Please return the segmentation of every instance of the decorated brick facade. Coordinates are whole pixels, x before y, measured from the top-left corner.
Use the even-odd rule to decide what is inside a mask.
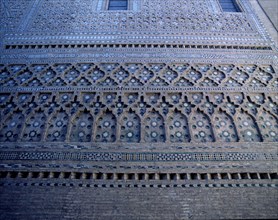
[[[0,179],[1,219],[204,219],[231,218],[277,218],[277,193],[278,89],[278,59],[277,46],[266,30],[257,13],[258,4],[251,0],[230,1],[236,4],[237,12],[224,12],[219,0],[128,0],[127,10],[108,10],[109,0],[17,0],[1,1],[0,21],[1,37],[0,88]]]

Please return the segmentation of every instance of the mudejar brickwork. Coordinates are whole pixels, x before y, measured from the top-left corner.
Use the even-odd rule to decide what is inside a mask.
[[[278,132],[278,55],[276,43],[266,29],[261,16],[262,11],[258,0],[28,0],[0,0],[0,40],[0,219],[204,219],[253,219],[278,218],[277,204],[278,194],[277,152]]]

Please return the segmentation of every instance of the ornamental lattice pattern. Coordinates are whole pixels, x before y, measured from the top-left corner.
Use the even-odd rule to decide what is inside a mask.
[[[46,64],[22,65],[0,65],[0,85],[2,89],[18,87],[56,87],[60,88],[68,86],[72,88],[91,87],[103,88],[107,87],[112,88],[134,88],[143,89],[147,87],[164,89],[166,85],[168,91],[174,88],[177,90],[189,87],[210,87],[215,88],[219,87],[232,88],[240,88],[261,89],[266,88],[271,90],[278,87],[278,77],[271,65],[241,65],[225,64],[221,65],[203,64],[175,63],[170,64],[160,63],[151,63],[147,64],[135,63],[119,64],[121,63],[97,63],[99,64],[87,63],[74,64],[66,63],[50,65]]]
[[[44,1],[38,13],[30,25],[30,30],[35,31],[39,29],[46,31],[82,31],[90,29],[96,31],[136,31],[141,30],[166,31],[173,31],[177,32],[192,31],[196,32],[215,31],[253,32],[254,28],[245,14],[237,13],[214,13],[208,2],[202,0],[198,1],[176,1],[146,0],[141,2],[142,8],[140,12],[129,11],[118,13],[119,12],[112,13],[108,11],[101,11],[95,12],[91,0],[85,0],[81,2],[74,2],[74,7],[66,1],[62,1],[58,3],[55,1]],[[67,25],[70,23],[74,25]]]
[[[277,79],[275,71],[271,65],[224,65],[176,63],[171,64],[157,63],[144,64],[138,63],[121,64],[117,63],[84,63],[76,64],[64,63],[66,64],[5,65],[1,66],[1,81],[2,91],[0,99],[1,103],[1,131],[0,138],[1,142],[38,142],[42,141],[51,142],[122,142],[143,143],[166,142],[178,143],[225,142],[276,142],[278,134],[277,116],[278,112],[277,104],[278,96],[274,91],[277,86]],[[210,91],[210,93],[202,91],[202,89]],[[230,87],[229,91],[224,89]]]
[[[256,0],[236,0],[241,12],[223,12],[218,0],[130,0],[128,10],[118,11],[107,11],[108,0],[0,0],[0,184],[1,190],[0,197],[5,203],[0,208],[1,216],[11,219],[50,218],[58,219],[109,218],[120,219],[124,218],[155,219],[252,218],[274,219],[277,215],[275,204],[278,185],[277,163],[278,123],[278,65],[277,47],[264,27],[264,18],[259,15],[263,12]],[[138,208],[135,204],[144,204]]]

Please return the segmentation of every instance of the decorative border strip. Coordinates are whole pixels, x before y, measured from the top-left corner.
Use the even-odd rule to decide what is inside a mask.
[[[223,63],[246,64],[254,63],[255,64],[270,64],[277,65],[278,61],[278,57],[275,53],[267,51],[257,51],[257,53],[250,53],[250,51],[243,51],[245,53],[239,53],[242,51],[235,52],[237,54],[231,53],[227,53],[230,51],[218,51],[214,52],[209,50],[198,50],[196,54],[196,50],[186,49],[180,50],[174,49],[167,51],[163,51],[159,49],[156,51],[152,50],[148,51],[142,51],[148,49],[143,49],[137,48],[138,51],[132,51],[129,53],[124,49],[117,48],[118,51],[113,50],[108,52],[98,52],[87,51],[90,53],[83,53],[79,51],[50,51],[53,53],[46,53],[43,49],[41,53],[19,53],[16,51],[9,50],[0,57],[0,62],[8,64],[20,64],[24,63],[29,64],[41,64],[46,62],[48,63],[67,62],[118,62],[156,62],[185,62],[189,63],[193,62],[206,63],[209,59],[211,63]]]
[[[244,161],[267,160],[278,160],[278,154],[264,153],[252,153],[248,152],[244,153],[234,152],[215,152],[211,153],[205,152],[179,153],[164,153],[160,152],[150,153],[146,152],[142,153],[114,152],[52,152],[48,151],[42,152],[30,152],[6,151],[0,153],[0,160],[38,160],[43,161],[52,160],[56,160],[64,161],[62,160],[81,161],[100,161],[104,162],[111,161],[136,162],[142,161],[147,162],[172,162],[185,161],[189,162],[204,161]]]
[[[146,43],[142,44],[138,43],[139,44],[40,44],[26,45],[22,44],[22,45],[15,44],[5,45],[5,49],[7,50],[14,49],[21,49],[19,50],[26,49],[68,49],[73,48],[71,49],[82,48],[154,48],[187,49],[220,49],[224,49],[245,50],[271,50],[273,49],[269,46],[261,46],[227,45],[200,45],[178,44],[156,44]]]
[[[122,181],[139,181],[155,181],[160,180],[173,181],[171,180],[178,181],[203,180],[242,180],[253,179],[273,180],[278,179],[278,173],[273,172],[271,173],[266,172],[262,173],[251,172],[243,172],[239,173],[235,172],[231,173],[103,173],[99,172],[95,173],[81,172],[64,172],[32,171],[0,171],[0,179],[14,179],[18,178],[29,179],[72,179],[95,180],[99,180]]]
[[[85,150],[89,151],[97,149],[100,150],[108,150],[114,152],[115,150],[126,149],[127,146],[131,150],[144,150],[149,149],[160,151],[164,150],[168,150],[168,152],[207,152],[208,149],[213,150],[224,150],[227,152],[231,151],[236,152],[243,150],[247,151],[248,149],[252,152],[258,150],[261,152],[267,150],[272,150],[272,152],[276,152],[278,145],[274,142],[228,142],[224,143],[219,142],[205,143],[195,143],[187,142],[176,144],[178,143],[152,143],[151,145],[148,143],[129,143],[128,146],[122,143],[113,142],[109,143],[75,142],[68,143],[62,142],[0,142],[0,152],[11,151],[25,151],[29,149],[35,149],[39,151],[50,150],[50,151],[54,149],[63,151],[80,150]]]
[[[229,163],[222,164],[217,162],[213,163],[204,163],[200,164],[199,162],[193,163],[176,163],[178,164],[168,163],[160,164],[158,165],[154,163],[143,164],[139,163],[134,163],[132,164],[128,163],[122,164],[124,163],[117,164],[93,162],[81,162],[62,163],[59,161],[51,161],[43,163],[33,163],[33,161],[18,161],[16,164],[11,161],[5,161],[8,163],[0,163],[0,170],[34,170],[38,169],[43,170],[65,170],[76,171],[81,169],[86,171],[99,170],[109,170],[109,172],[115,172],[119,170],[127,170],[125,171],[135,170],[138,172],[156,172],[160,170],[164,172],[171,172],[174,170],[213,170],[217,169],[218,170],[234,170],[261,170],[262,166],[266,170],[277,171],[277,162],[269,163],[265,163],[265,161],[255,161],[251,163],[248,161],[241,161]]]
[[[230,92],[228,91],[237,92],[259,92],[276,93],[278,90],[277,88],[255,87],[202,87],[190,86],[186,87],[170,86],[165,87],[161,86],[143,86],[139,87],[133,86],[135,87],[113,86],[108,87],[102,86],[103,87],[91,86],[65,86],[63,87],[1,87],[0,92],[28,92],[51,91],[72,91],[93,92],[110,91],[110,92],[114,91],[131,92],[140,92],[144,91],[146,92],[151,91],[149,92],[157,91],[155,92],[165,91],[169,92],[173,91],[178,92],[188,91],[201,92]]]
[[[206,42],[206,44],[215,44],[215,41],[221,42],[225,41],[232,45],[239,46],[247,46],[245,45],[254,46],[252,45],[262,46],[262,44],[266,44],[264,39],[260,38],[255,34],[250,34],[243,33],[237,34],[221,33],[221,38],[219,35],[220,33],[216,34],[211,32],[204,33],[201,35],[193,32],[179,33],[168,34],[164,32],[159,32],[159,36],[153,34],[153,32],[117,32],[111,35],[111,33],[105,32],[83,33],[83,32],[67,34],[61,33],[57,33],[57,35],[43,35],[31,34],[25,33],[20,35],[16,32],[12,33],[5,33],[3,37],[3,45],[35,45],[33,44],[42,45],[56,44],[59,45],[62,41],[64,45],[65,44],[108,44],[146,44],[147,41],[151,44],[165,44],[165,42],[172,44],[184,44],[185,41],[188,44],[196,44],[197,41],[200,44],[205,44],[202,42]]]

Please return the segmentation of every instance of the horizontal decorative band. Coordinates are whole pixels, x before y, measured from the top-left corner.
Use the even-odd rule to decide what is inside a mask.
[[[0,152],[0,160],[62,160],[85,161],[114,161],[135,162],[139,161],[150,162],[162,162],[185,161],[189,162],[202,161],[240,161],[271,160],[278,160],[278,154],[264,153],[255,153],[223,152],[218,152],[210,153],[206,152],[184,153],[163,153],[159,152],[155,153],[134,153],[118,152],[120,153],[112,152],[13,152]]]
[[[0,142],[37,142],[96,143],[163,143],[181,143],[230,142],[277,142],[277,102],[278,98],[276,94],[278,82],[274,66],[270,65],[244,64],[239,65],[229,64],[201,63],[56,63],[52,64],[12,64],[0,65],[0,87],[5,91],[0,95],[1,113]],[[9,93],[12,91],[23,90],[17,93]]]
[[[272,50],[272,48],[268,46],[260,46],[228,45],[206,45],[178,44],[34,44],[24,45],[26,44],[18,45],[14,45],[10,44],[12,45],[5,45],[5,49],[7,50],[18,49],[68,49],[89,48],[156,48],[185,49],[224,49],[245,50]]]
[[[278,179],[278,174],[274,172],[269,173],[269,172],[260,173],[252,172],[243,172],[239,173],[235,172],[231,173],[103,173],[99,172],[95,173],[83,172],[58,172],[36,171],[0,171],[0,179],[10,178],[15,179],[15,178],[42,179],[72,179],[95,180],[100,180],[123,181],[131,181],[135,180],[140,181],[153,181],[157,180],[178,181],[203,180],[230,180],[263,179],[272,179],[270,180]]]
[[[275,88],[253,87],[198,87],[194,86],[182,87],[168,86],[170,87],[160,86],[135,86],[131,88],[127,86],[127,87],[118,86],[102,87],[88,86],[56,87],[5,87],[0,88],[0,93],[9,92],[25,92],[54,91],[75,91],[80,92],[78,91],[87,92],[111,92],[115,91],[134,92],[142,91],[153,92],[172,92],[170,91],[179,92],[231,92],[229,91],[236,92],[252,92],[256,93],[257,92],[276,93],[277,89]]]

